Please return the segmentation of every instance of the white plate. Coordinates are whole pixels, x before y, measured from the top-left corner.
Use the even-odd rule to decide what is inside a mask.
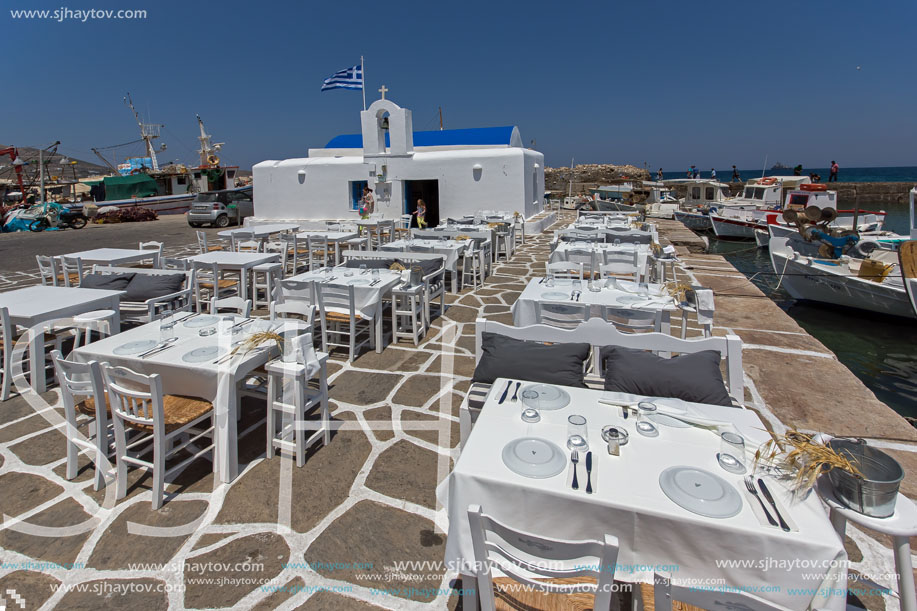
[[[659,485],[668,498],[681,507],[693,513],[711,518],[728,518],[737,515],[741,510],[743,503],[742,499],[735,487],[725,480],[714,474],[698,468],[679,466],[668,468],[660,474]]]
[[[556,291],[548,291],[541,295],[542,299],[549,300],[569,300],[572,294]]]
[[[358,278],[352,278],[346,281],[345,284],[350,285],[367,285],[372,281],[367,278],[360,277]]]
[[[183,326],[191,328],[196,328],[215,325],[219,321],[219,317],[211,315],[205,315],[201,315],[192,317],[183,322]]]
[[[648,300],[648,298],[643,296],[633,295],[620,295],[615,297],[615,301],[619,303],[626,304],[634,303]]]
[[[519,395],[525,405],[540,410],[556,410],[561,409],[570,403],[570,395],[564,390],[556,386],[545,384],[533,384],[521,388]],[[536,396],[525,396],[528,394],[533,394]]]
[[[113,353],[117,355],[127,355],[138,354],[154,348],[158,343],[154,340],[139,340],[123,344],[113,349]]]
[[[220,346],[212,345],[195,349],[183,355],[181,360],[191,363],[197,363],[215,360],[221,356]]]
[[[546,440],[533,437],[526,437],[511,441],[504,448],[502,452],[502,458],[505,465],[513,472],[526,477],[541,479],[552,477],[564,471],[567,463],[566,455],[558,446]]]

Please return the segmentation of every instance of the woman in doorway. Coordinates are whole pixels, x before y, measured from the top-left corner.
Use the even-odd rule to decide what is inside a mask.
[[[417,224],[418,228],[423,229],[426,225],[425,217],[426,211],[426,207],[425,203],[422,198],[417,200],[416,210],[412,214],[416,215]]]
[[[363,190],[363,195],[360,201],[359,215],[363,219],[367,219],[374,211],[374,198],[372,194],[372,190],[367,186]]]

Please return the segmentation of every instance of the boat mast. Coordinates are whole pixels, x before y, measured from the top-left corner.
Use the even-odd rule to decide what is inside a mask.
[[[200,148],[199,152],[200,158],[200,166],[214,166],[219,165],[220,160],[217,154],[225,143],[211,143],[211,135],[206,133],[203,122],[200,116],[196,115],[199,124],[200,136],[198,137],[200,144]]]
[[[151,158],[152,168],[153,172],[159,172],[159,167],[156,152],[153,146],[152,141],[160,136],[161,124],[147,124],[143,122],[133,104],[129,91],[124,100],[134,115],[140,129],[141,137],[146,145],[147,155]],[[162,144],[160,150],[165,150],[166,146]]]

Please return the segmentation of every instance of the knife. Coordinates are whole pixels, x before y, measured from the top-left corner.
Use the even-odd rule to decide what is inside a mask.
[[[780,513],[771,494],[762,478],[758,478],[758,484],[762,493],[768,502],[773,508],[783,531],[789,532],[790,528]]]
[[[591,484],[592,462],[592,452],[588,451],[586,455],[585,464],[586,464],[587,480],[586,492],[589,494],[593,494],[592,482]]]
[[[499,400],[498,404],[503,404],[507,397],[509,389],[512,385],[512,381],[509,381],[503,393],[502,394],[501,398]]]

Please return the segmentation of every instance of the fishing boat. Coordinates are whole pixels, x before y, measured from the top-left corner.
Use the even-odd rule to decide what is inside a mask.
[[[914,283],[910,281],[917,273],[917,262],[912,241],[904,243],[898,250],[862,243],[858,235],[829,230],[824,224],[804,228],[804,232],[786,237],[772,237],[770,241],[770,256],[772,265],[779,282],[793,298],[814,301],[912,319],[917,318],[917,312],[913,295]],[[910,192],[910,240],[917,240],[917,225],[914,212],[916,188]]]
[[[606,211],[639,212],[637,206],[633,204],[634,185],[630,182],[623,182],[619,184],[600,186],[590,190],[594,199],[593,206],[597,211]]]
[[[689,228],[696,231],[703,231],[711,229],[709,214],[711,210],[715,211],[729,204],[731,197],[728,185],[713,180],[697,179],[674,179],[663,181],[666,186],[685,186],[685,197],[680,199],[678,208],[673,211],[674,218],[684,224]]]
[[[742,195],[731,200],[729,206],[709,214],[712,228],[717,238],[736,239],[755,239],[755,229],[759,227],[762,221],[766,222],[767,214],[771,212],[779,212],[787,192],[791,190],[801,190],[803,185],[811,184],[809,177],[795,176],[772,176],[751,180],[745,185]]]
[[[667,186],[660,182],[651,182],[645,181],[642,185],[645,199],[642,205],[644,213],[647,217],[671,219],[680,206],[680,202],[676,194],[675,190]]]

